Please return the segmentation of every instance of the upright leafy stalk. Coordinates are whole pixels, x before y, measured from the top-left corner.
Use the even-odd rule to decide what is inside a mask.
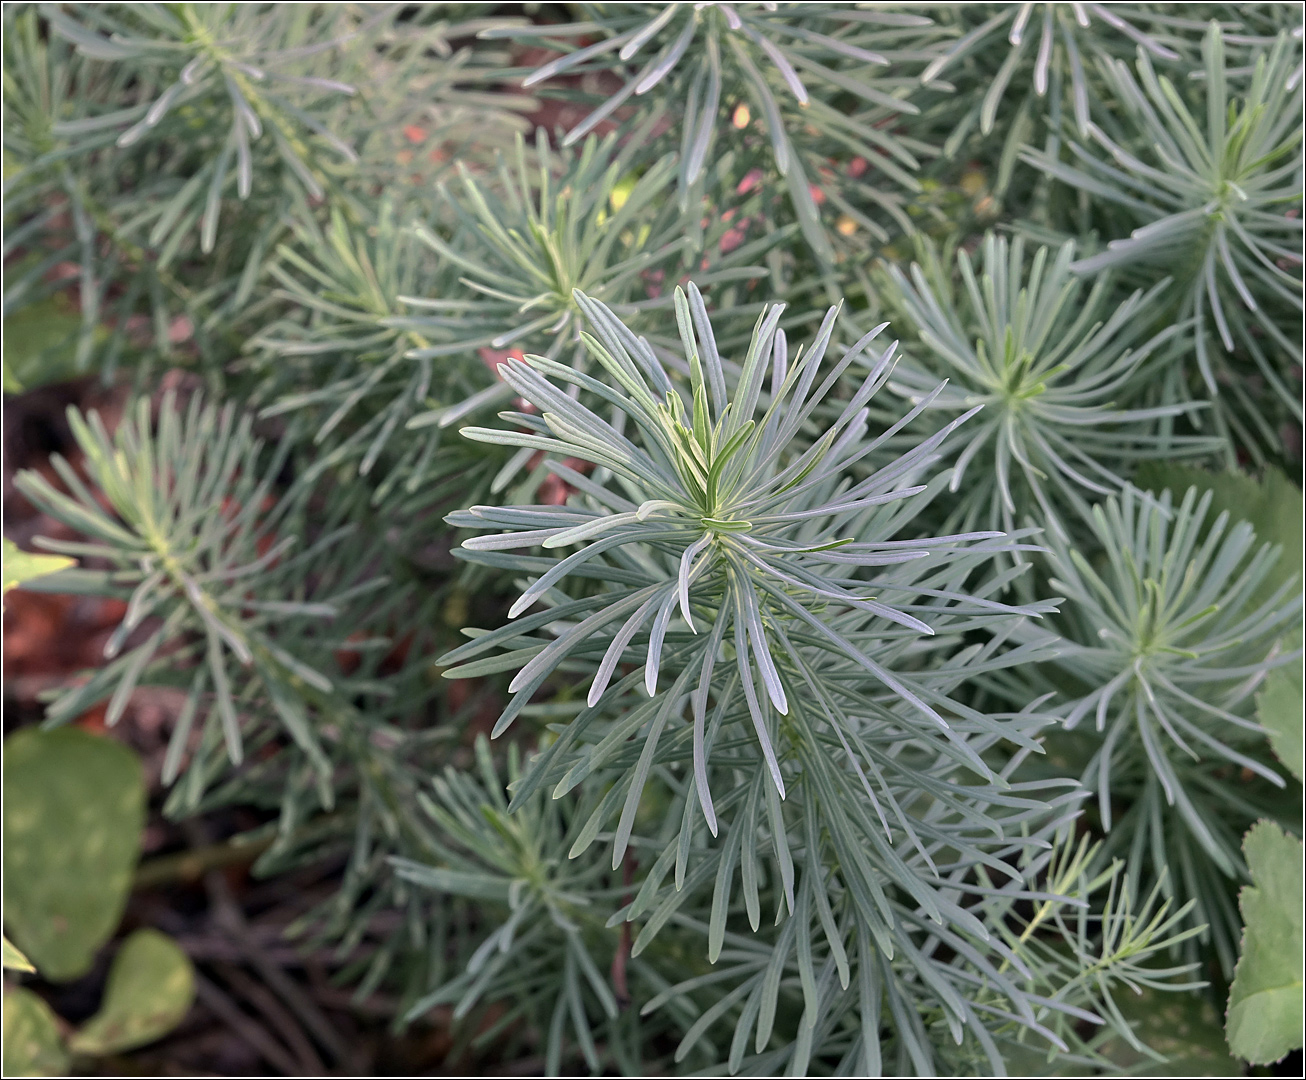
[[[173,704],[159,803],[169,818],[256,813],[257,875],[321,866],[336,876],[295,929],[362,998],[380,989],[401,1024],[444,1006],[479,1067],[532,1058],[549,1074],[970,1075],[1115,1070],[1148,1055],[1157,1017],[1214,1033],[1223,1002],[1201,974],[1233,975],[1231,1048],[1260,1062],[1294,1044],[1269,951],[1292,927],[1269,852],[1298,859],[1300,768],[1300,570],[1273,548],[1299,552],[1302,29],[1291,5],[1223,6],[1212,23],[1154,4],[922,6],[735,3],[574,5],[8,4],[4,6],[5,395],[81,375],[130,386],[69,415],[66,453],[19,476],[5,528],[38,511],[62,529],[32,543],[81,560],[30,587],[123,601],[101,663],[43,701],[49,726],[102,706],[110,724],[133,724],[147,690]],[[1205,472],[1218,461],[1265,479]]]

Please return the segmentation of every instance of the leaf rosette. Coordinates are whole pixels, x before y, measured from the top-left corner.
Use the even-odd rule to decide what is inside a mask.
[[[920,337],[888,387],[915,404],[933,393],[931,412],[959,412],[985,405],[955,461],[949,489],[959,493],[964,523],[982,519],[991,528],[1013,529],[1018,505],[1028,506],[1031,495],[1045,521],[1064,532],[1061,507],[1089,514],[1086,498],[1117,493],[1138,461],[1215,452],[1221,445],[1213,439],[1173,434],[1172,426],[1200,407],[1195,403],[1139,408],[1120,408],[1143,394],[1151,374],[1173,362],[1174,343],[1184,328],[1174,324],[1152,334],[1145,315],[1168,285],[1168,278],[1146,292],[1139,289],[1112,310],[1109,275],[1099,275],[1090,289],[1072,273],[1075,245],[1069,241],[1054,252],[1042,246],[1026,261],[1024,242],[987,235],[976,266],[963,249],[956,258],[961,286],[955,301],[943,266],[929,256],[907,274],[890,265],[886,272],[897,302]],[[940,372],[949,375],[949,385],[941,394],[935,392]]]
[[[692,284],[674,298],[688,387],[685,396],[654,351],[602,305],[580,294],[576,298],[596,332],[583,340],[616,387],[538,355],[501,364],[500,375],[539,412],[500,414],[521,431],[466,427],[465,436],[594,463],[591,477],[559,462],[549,467],[578,492],[567,506],[475,507],[447,518],[456,527],[502,530],[463,541],[464,557],[526,571],[534,576],[508,614],[517,619],[541,601],[548,607],[453,651],[443,662],[458,663],[521,634],[556,624],[552,640],[534,639],[498,662],[502,671],[517,657],[522,665],[509,686],[515,696],[494,728],[500,734],[559,665],[615,624],[589,686],[588,704],[598,705],[636,636],[648,627],[643,672],[644,689],[654,697],[668,654],[678,656],[671,702],[690,696],[695,720],[694,765],[704,815],[716,824],[706,780],[705,729],[714,668],[730,649],[762,753],[778,792],[785,792],[767,708],[784,717],[796,687],[822,698],[798,639],[851,663],[957,744],[971,767],[989,777],[989,769],[926,695],[880,663],[830,616],[835,609],[857,611],[888,637],[931,635],[930,612],[1036,616],[1044,607],[1015,608],[957,590],[956,582],[860,577],[861,572],[881,570],[1018,546],[994,531],[899,539],[881,535],[874,522],[881,509],[924,492],[921,475],[948,436],[978,409],[965,413],[897,458],[858,478],[854,470],[927,407],[943,386],[885,430],[871,438],[867,403],[891,374],[896,342],[872,357],[867,350],[888,324],[873,327],[821,375],[839,312],[831,307],[810,346],[790,359],[778,304],[763,309],[731,392],[700,291]],[[811,439],[814,413],[857,365],[857,376],[834,421]],[[568,575],[609,580],[614,589],[575,601],[556,589]],[[611,423],[558,387],[566,383],[613,407]],[[576,550],[557,561],[499,554],[533,546]],[[668,632],[677,615],[685,631],[669,649]]]
[[[1208,923],[1225,967],[1232,967],[1238,918],[1224,899],[1224,879],[1244,874],[1237,821],[1269,811],[1269,794],[1286,783],[1270,757],[1264,729],[1255,721],[1255,692],[1269,672],[1300,660],[1300,651],[1286,648],[1277,640],[1302,618],[1300,584],[1294,575],[1266,593],[1262,588],[1279,555],[1277,547],[1258,543],[1251,524],[1209,513],[1213,495],[1191,487],[1176,504],[1169,490],[1156,497],[1128,487],[1121,497],[1094,508],[1090,523],[1104,556],[1091,562],[1060,538],[1052,537],[1052,586],[1068,599],[1054,626],[1065,638],[1056,666],[1087,691],[1071,695],[1062,708],[1066,725],[1085,746],[1082,782],[1097,794],[1100,819],[1114,844],[1129,847],[1132,872],[1187,866],[1175,886],[1198,900],[1194,923]]]

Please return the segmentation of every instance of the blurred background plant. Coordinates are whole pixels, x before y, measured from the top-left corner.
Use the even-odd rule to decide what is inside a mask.
[[[1293,5],[1007,4],[16,4],[4,10],[5,590],[5,761],[5,1074],[184,1072],[368,1075],[429,1072],[921,1075],[1296,1072],[1301,1048],[1302,25]]]

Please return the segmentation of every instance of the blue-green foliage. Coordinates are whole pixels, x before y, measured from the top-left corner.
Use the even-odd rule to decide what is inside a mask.
[[[251,804],[276,818],[260,874],[337,859],[340,889],[303,921],[314,940],[339,947],[342,980],[395,992],[401,1019],[445,1005],[478,1053],[541,1055],[546,1072],[953,1075],[1107,1068],[1149,1055],[1120,988],[1201,994],[1199,965],[1235,966],[1243,830],[1260,816],[1299,822],[1301,786],[1277,764],[1256,712],[1270,674],[1300,663],[1301,584],[1252,530],[1300,553],[1300,535],[1263,504],[1242,506],[1209,465],[1274,465],[1301,477],[1301,25],[1289,5],[1222,6],[1208,23],[1158,4],[929,5],[905,11],[798,3],[499,5],[138,4],[5,5],[5,311],[6,364],[32,386],[43,365],[133,380],[139,395],[118,426],[72,412],[81,461],[17,479],[27,498],[81,536],[39,543],[83,561],[39,587],[126,600],[102,668],[51,697],[51,725],[106,700],[111,725],[129,714],[135,687],[167,686],[180,704],[164,769],[169,815]],[[1275,737],[1282,731],[1287,679],[1274,683]]]

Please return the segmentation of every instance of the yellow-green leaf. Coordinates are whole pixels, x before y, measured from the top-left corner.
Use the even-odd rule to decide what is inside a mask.
[[[3,541],[3,593],[28,581],[75,565],[75,560],[66,557],[31,553],[19,548],[6,537]]]
[[[20,987],[5,993],[3,1005],[3,1076],[8,1077],[66,1076],[69,1062],[60,1039],[55,1015],[43,999],[31,991]]]
[[[12,944],[7,937],[3,937],[3,968],[7,970],[17,970],[32,973],[36,972],[35,968],[19,949]]]
[[[172,939],[159,931],[147,928],[136,931],[124,942],[111,967],[101,1009],[68,1042],[74,1053],[100,1056],[134,1049],[164,1036],[183,1020],[194,999],[194,972],[188,957]]]

